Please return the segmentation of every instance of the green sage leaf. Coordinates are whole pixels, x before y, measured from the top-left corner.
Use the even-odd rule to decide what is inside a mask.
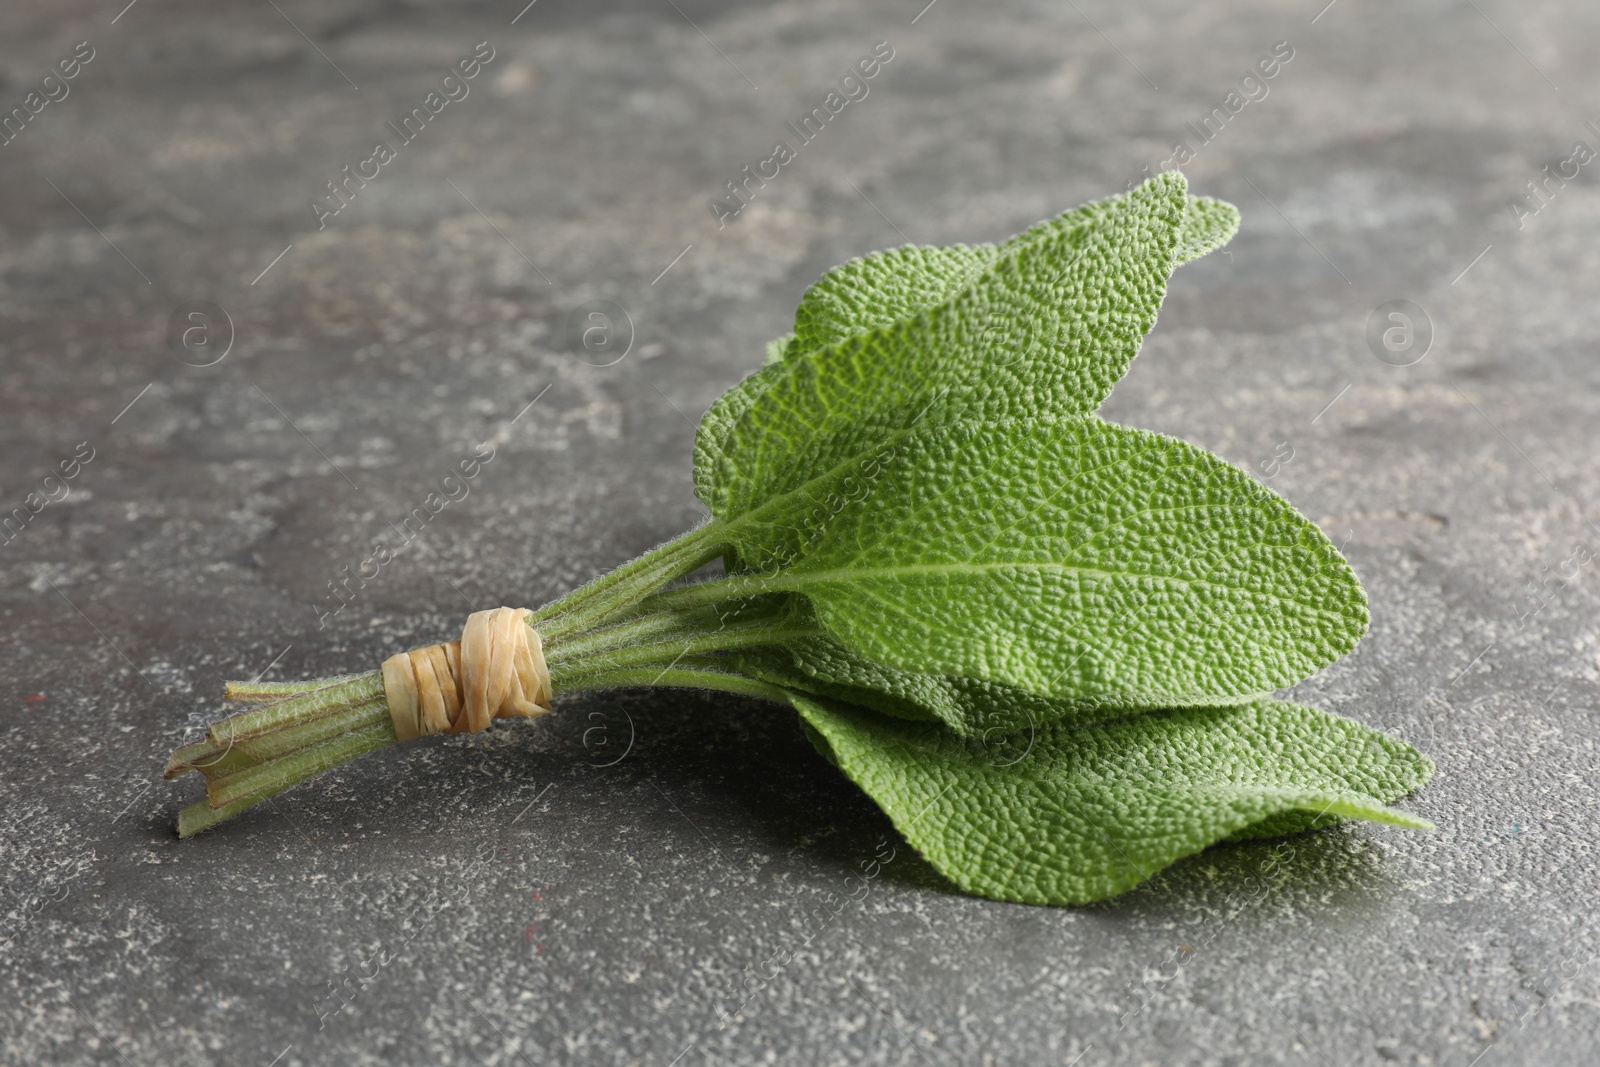
[[[1236,234],[1240,220],[1239,212],[1232,204],[1208,198],[1190,197],[1186,205],[1184,220],[1175,256],[1175,266],[1189,262],[1219,248],[1230,240]]]
[[[905,246],[863,256],[828,271],[805,292],[796,312],[794,333],[784,340],[793,340],[775,358],[769,345],[768,361],[800,355],[869,331],[904,322],[955,297],[1004,256],[1044,238],[1077,232],[1101,220],[1117,197],[1081,206],[1037,225],[1000,245]],[[1238,227],[1238,211],[1231,204],[1207,198],[1188,197],[1170,270],[1220,247],[1232,238]]]
[[[870,331],[902,323],[957,296],[1000,259],[1001,251],[994,245],[929,247],[909,245],[860,257],[830,270],[807,290],[796,309],[794,339],[787,355],[808,353]]]
[[[902,324],[958,296],[1006,256],[1044,238],[1080,239],[1085,230],[1102,219],[1121,196],[1081,206],[1033,227],[1000,245],[908,246],[870,254],[829,270],[806,291],[796,311],[796,331],[768,343],[763,369],[862,334]],[[779,371],[748,376],[714,404],[701,423],[695,445],[695,480],[697,496],[710,504],[716,469],[734,427],[761,393],[783,376]],[[1231,204],[1206,198],[1187,197],[1169,271],[1226,243],[1238,229],[1238,211]],[[986,333],[991,343],[1005,333],[991,328]]]
[[[1319,529],[1275,493],[1211,453],[1172,438],[1107,423],[1093,417],[932,425],[902,434],[873,457],[873,466],[821,479],[726,528],[728,542],[752,575],[730,580],[735,591],[803,593],[827,633],[864,659],[902,670],[988,680],[1047,697],[1145,707],[1205,703],[1258,694],[1298,682],[1355,647],[1368,623],[1365,595],[1349,566]]]
[[[984,418],[1092,413],[1126,370],[1159,309],[1186,211],[1185,180],[1173,171],[1099,206],[1088,224],[1045,232],[1012,248],[952,299],[915,316],[768,366],[714,404],[697,437],[696,490],[718,518],[732,519],[802,485],[816,474],[855,460],[933,413],[934,417]]]
[[[1062,698],[1039,697],[1015,687],[976,678],[903,670],[868,660],[832,638],[821,634],[787,641],[782,647],[743,648],[727,655],[732,665],[741,673],[794,690],[843,701],[904,719],[939,722],[960,736],[990,739],[1020,732],[1120,717],[1142,709],[1100,697]],[[811,617],[809,606],[802,601],[792,617]]]
[[[1271,699],[1232,707],[1159,712],[1036,735],[1028,748],[1013,741],[1002,750],[958,738],[935,725],[906,722],[847,705],[797,694],[792,698],[820,751],[875,800],[910,844],[962,890],[992,898],[1037,904],[1079,904],[1104,899],[1135,886],[1170,864],[1221,840],[1309,828],[1349,818],[1423,829],[1430,823],[1384,805],[1424,783],[1431,774],[1431,762],[1403,742],[1327,712]]]

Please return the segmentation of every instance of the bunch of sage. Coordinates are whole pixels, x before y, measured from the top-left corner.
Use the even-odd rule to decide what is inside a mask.
[[[626,686],[696,687],[767,699],[793,707],[816,748],[878,803],[905,839],[958,887],[996,899],[1062,904],[1103,899],[1214,843],[1300,831],[1354,818],[1424,829],[1428,823],[1385,806],[1427,779],[1432,764],[1407,744],[1342,717],[1269,697],[1349,653],[1367,628],[1366,597],[1352,569],[1321,531],[1282,498],[1221,458],[1174,438],[1108,423],[1095,414],[1153,326],[1172,271],[1231,239],[1239,219],[1231,204],[1189,196],[1183,176],[1170,171],[1119,196],[1081,206],[997,245],[894,248],[832,269],[803,294],[792,333],[769,344],[765,365],[716,401],[697,427],[694,491],[710,513],[701,525],[532,613],[555,695]],[[395,740],[377,673],[309,682],[230,687],[229,696],[261,705],[213,725],[204,740],[175,752],[167,772],[202,771],[209,795],[179,816],[185,837],[323,770]],[[719,560],[721,576],[682,585],[680,580]]]

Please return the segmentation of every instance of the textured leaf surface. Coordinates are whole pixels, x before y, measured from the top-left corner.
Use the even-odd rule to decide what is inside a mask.
[[[1175,266],[1200,257],[1226,244],[1237,232],[1240,219],[1238,209],[1231,204],[1208,198],[1190,197],[1186,206],[1183,226],[1175,256]]]
[[[1121,196],[1081,206],[1037,225],[999,245],[908,246],[872,253],[829,270],[806,291],[797,309],[795,332],[768,343],[764,367],[901,324],[956,298],[1007,256],[1044,239],[1058,239],[1070,247],[1107,216]],[[760,394],[780,378],[780,374],[751,375],[714,404],[696,437],[696,494],[710,506],[719,462],[734,427]],[[1226,243],[1238,229],[1238,211],[1230,204],[1206,198],[1186,197],[1168,271]],[[1021,334],[1002,320],[987,321],[983,340],[1009,357]]]
[[[792,342],[792,334],[769,343],[766,362],[760,369],[743,379],[716,399],[697,425],[694,447],[694,484],[696,497],[709,506],[716,476],[729,436],[757,398],[786,373],[783,354]]]
[[[1038,414],[1089,414],[1125,371],[1156,317],[1187,206],[1183,177],[1172,172],[1102,206],[1091,224],[1048,233],[1009,252],[953,299],[909,320],[869,331],[758,372],[762,387],[739,391],[754,396],[735,417],[718,416],[702,433],[697,488],[718,518],[731,519],[799,486],[816,473],[849,462],[927,417],[999,418]]]
[[[1070,698],[1041,698],[1018,688],[975,678],[902,670],[865,659],[826,635],[788,641],[783,648],[743,649],[730,654],[730,660],[740,672],[791,689],[840,700],[905,719],[939,722],[963,737],[992,739],[1015,732],[1122,717],[1140,708],[1098,697]],[[1254,700],[1253,695],[1228,702]]]
[[[1224,839],[1250,835],[1251,828],[1302,829],[1340,819],[1362,819],[1426,829],[1429,823],[1383,805],[1417,787],[1431,775],[1431,763],[1409,746],[1344,718],[1273,699],[1235,707],[1159,712],[1074,729],[1036,734],[1031,750],[995,749],[959,740],[935,725],[906,722],[847,705],[795,695],[794,701],[819,748],[878,803],[910,843],[961,889],[993,898],[1039,904],[1078,904],[1103,899],[1134,886],[1176,860]]]
[[[747,581],[753,590],[803,593],[828,632],[861,657],[902,670],[985,679],[1053,698],[1098,698],[1138,707],[1217,702],[1293,684],[1352,649],[1367,625],[1366,598],[1352,571],[1321,531],[1270,490],[1216,456],[1174,439],[1090,418],[930,426],[904,436],[856,488],[822,479],[765,521],[729,525],[729,539],[743,561],[783,560],[783,568]]]
[[[869,331],[902,322],[955,297],[1004,256],[1041,239],[1080,230],[1097,222],[1117,198],[1090,203],[1038,224],[999,246],[990,244],[931,247],[909,245],[860,257],[828,271],[806,291],[796,311],[794,342],[779,358],[806,353]],[[1237,230],[1239,215],[1233,205],[1207,198],[1188,197],[1171,269],[1225,245]]]
[[[872,330],[904,322],[953,298],[996,262],[1000,251],[993,245],[929,247],[910,245],[861,257],[829,271],[808,289],[796,310],[793,354],[806,353]]]
[[[767,343],[763,366],[766,366],[781,362],[786,358],[790,348],[795,339],[795,335],[790,333]]]

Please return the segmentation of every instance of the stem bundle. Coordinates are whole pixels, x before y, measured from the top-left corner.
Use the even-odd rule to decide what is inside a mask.
[[[816,633],[815,624],[780,610],[746,610],[742,605],[752,592],[745,584],[726,586],[710,581],[690,588],[710,590],[690,599],[660,592],[662,587],[705,565],[722,553],[713,522],[683,535],[537,611],[528,621],[540,631],[554,692],[564,694],[630,686],[650,686],[709,689],[784,702],[784,689],[734,671],[716,655],[727,650],[777,644]],[[229,682],[225,699],[253,706],[210,726],[204,739],[173,751],[164,774],[170,779],[194,770],[206,778],[206,797],[179,812],[179,837],[190,837],[294,785],[366,753],[397,742],[379,671],[298,682]],[[736,607],[717,603],[738,598]]]

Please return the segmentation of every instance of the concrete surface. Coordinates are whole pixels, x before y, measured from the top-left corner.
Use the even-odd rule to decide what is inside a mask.
[[[1589,166],[1533,201],[1525,184],[1600,141],[1600,8],[1566,2],[1002,3],[567,3],[181,2],[9,4],[0,15],[0,101],[9,110],[82,40],[94,56],[0,153],[0,493],[8,513],[84,443],[94,456],[0,553],[4,735],[0,1013],[5,1062],[20,1064],[1415,1064],[1590,1063],[1600,1036],[1594,765],[1600,625],[1595,620],[1600,198]],[[873,807],[812,754],[788,713],[723,696],[628,693],[570,700],[540,723],[385,751],[181,845],[171,825],[196,784],[158,781],[163,755],[216,715],[223,680],[366,670],[391,650],[449,635],[471,605],[539,603],[692,524],[691,422],[751,367],[822,268],[879,246],[1001,238],[1157,166],[1254,63],[1286,39],[1295,55],[1186,167],[1196,190],[1238,202],[1245,226],[1229,252],[1182,269],[1143,356],[1107,406],[1111,418],[1185,436],[1259,472],[1342,542],[1370,591],[1375,624],[1357,653],[1296,691],[1301,698],[1407,735],[1439,761],[1438,778],[1404,805],[1439,824],[1431,835],[1364,827],[1207,852],[1108,905],[1073,910],[1009,906],[955,895],[901,844],[877,889],[802,948],[800,914],[829,904],[859,860],[899,842]],[[319,631],[327,588],[482,440],[497,446],[471,494]],[[707,206],[880,40],[895,56],[827,129],[721,230]],[[322,229],[309,204],[484,40],[495,58]],[[567,344],[569,318],[599,299],[626,309],[634,343],[618,363]],[[1412,300],[1433,324],[1427,356],[1368,347],[1369,316],[1391,300]],[[180,345],[193,300],[221,307],[234,337],[215,314]]]

